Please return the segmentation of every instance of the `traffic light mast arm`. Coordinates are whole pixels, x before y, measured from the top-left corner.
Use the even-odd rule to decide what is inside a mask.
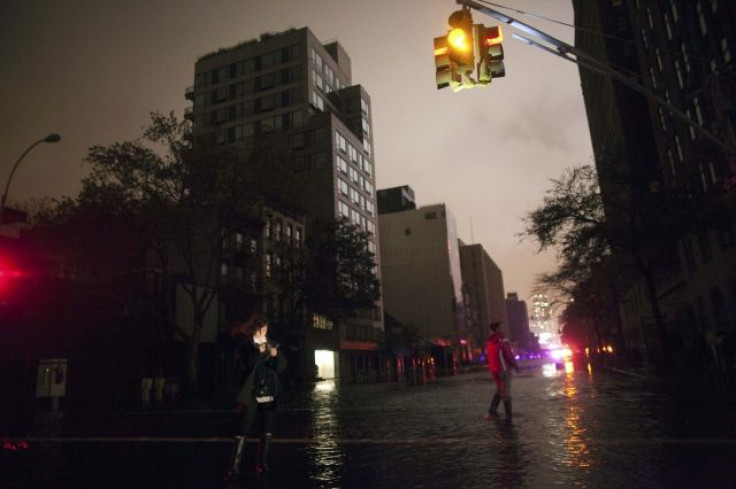
[[[736,155],[736,149],[728,145],[708,130],[691,119],[682,111],[654,92],[604,63],[590,56],[578,49],[533,27],[492,8],[480,4],[473,0],[455,0],[458,4],[477,10],[549,44],[545,45],[535,40],[513,33],[512,37],[556,55],[566,60],[577,64],[597,73],[612,77],[633,90],[643,95],[668,110],[678,119],[685,123],[729,155]]]

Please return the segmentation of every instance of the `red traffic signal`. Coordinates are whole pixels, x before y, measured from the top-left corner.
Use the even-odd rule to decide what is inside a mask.
[[[505,68],[503,62],[504,57],[503,44],[503,32],[500,26],[487,27],[481,24],[476,24],[476,48],[478,52],[478,79],[479,83],[484,84],[490,83],[493,78],[497,78],[505,76]]]

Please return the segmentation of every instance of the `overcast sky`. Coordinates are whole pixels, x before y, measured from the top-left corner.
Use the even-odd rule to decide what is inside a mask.
[[[183,96],[186,87],[193,84],[194,63],[199,56],[258,36],[263,32],[308,26],[321,41],[338,40],[352,59],[353,83],[363,85],[372,98],[377,186],[383,188],[408,184],[414,189],[418,206],[444,202],[455,215],[460,239],[468,243],[481,243],[503,272],[505,289],[529,301],[536,275],[554,269],[554,254],[537,255],[534,242],[518,242],[524,214],[540,204],[544,193],[565,168],[591,162],[592,154],[576,65],[510,38],[510,28],[505,29],[506,78],[495,80],[489,87],[458,92],[435,89],[432,39],[446,33],[448,16],[459,7],[451,0],[97,0],[1,0],[0,5],[0,91],[3,127],[0,143],[0,182],[4,185],[16,159],[33,142],[54,131],[62,136],[61,143],[41,145],[26,157],[11,181],[9,203],[35,198],[76,194],[86,169],[81,162],[90,146],[137,138],[151,111],[173,111],[181,116],[188,103]],[[572,24],[572,0],[500,0],[502,4]],[[506,11],[517,18],[572,44],[573,29]],[[492,17],[475,12],[473,21],[491,26],[497,23]]]

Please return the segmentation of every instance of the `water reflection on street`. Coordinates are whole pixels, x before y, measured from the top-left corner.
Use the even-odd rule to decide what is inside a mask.
[[[344,450],[339,442],[340,422],[337,414],[336,403],[337,392],[335,380],[327,380],[316,383],[312,399],[313,433],[314,444],[308,447],[308,453],[313,471],[311,475],[312,479],[318,482],[327,483],[339,481],[339,473],[344,461]]]
[[[555,375],[544,375],[541,370],[522,374],[514,380],[514,421],[508,424],[501,413],[497,421],[482,420],[493,392],[489,376],[484,372],[440,379],[424,386],[408,387],[400,384],[338,385],[331,381],[317,383],[309,400],[312,422],[300,435],[314,440],[306,447],[310,477],[314,487],[529,487],[680,487],[683,480],[698,481],[689,487],[732,487],[731,481],[736,480],[736,436],[727,411],[711,410],[710,416],[698,417],[689,437],[682,437],[681,425],[694,422],[689,409],[671,409],[689,401],[664,395],[657,386],[639,378],[598,371],[585,364],[576,368],[562,367]]]

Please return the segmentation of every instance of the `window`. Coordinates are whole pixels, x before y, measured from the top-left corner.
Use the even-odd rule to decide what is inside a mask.
[[[691,69],[691,67],[687,50],[686,44],[682,43],[681,47],[682,57],[686,72],[690,73]]]
[[[250,250],[251,254],[256,254],[258,247],[258,243],[256,239],[252,238],[250,240]]]
[[[696,135],[695,130],[692,125],[693,124],[688,124],[688,129],[691,141],[696,139]],[[691,111],[688,109],[686,112],[687,118],[691,120],[693,119],[692,116]]]
[[[340,172],[347,174],[348,170],[348,165],[345,159],[344,160],[341,156],[337,155],[336,157],[337,167]]]
[[[291,244],[292,242],[293,233],[293,229],[291,224],[287,224],[285,228],[285,236],[287,243]]]
[[[350,219],[352,223],[356,225],[360,225],[361,220],[361,216],[359,212],[358,211],[354,209],[350,209]]]
[[[353,203],[358,204],[361,202],[361,197],[358,191],[351,187],[349,189],[350,199]]]
[[[277,241],[281,241],[282,237],[282,220],[278,219],[275,224],[275,240]]]
[[[267,252],[264,256],[264,274],[267,278],[271,276],[272,268],[272,254]]]
[[[693,102],[697,122],[701,127],[704,124],[702,112],[699,98],[698,97],[694,97]]]
[[[313,63],[314,67],[318,69],[321,72],[323,68],[323,60],[320,54],[313,48],[312,49],[312,53]]]
[[[228,275],[228,267],[227,263],[223,262],[222,261],[221,268],[221,276],[225,277],[226,276]]]
[[[265,218],[264,233],[264,235],[266,239],[270,239],[271,237],[271,228],[272,222],[271,217],[267,215]]]
[[[679,60],[675,60],[675,69],[677,77],[678,83],[679,88],[682,89],[684,88],[684,80],[682,70],[680,65]]]
[[[338,189],[341,194],[346,196],[349,194],[349,190],[350,188],[347,182],[340,178],[338,178]]]
[[[336,131],[336,142],[338,149],[345,153],[347,152],[347,142],[346,140],[342,134]]]
[[[295,238],[294,243],[297,248],[301,247],[302,239],[302,229],[297,227],[295,230]]]
[[[341,201],[338,201],[338,211],[340,216],[348,218],[350,217],[350,210],[349,206],[345,203]]]
[[[430,220],[437,219],[437,213],[435,212],[427,212],[429,213],[425,213],[425,220]]]
[[[677,136],[676,134],[674,139],[678,157],[681,164],[684,160],[684,158],[680,139],[678,135]]]
[[[677,22],[679,18],[679,15],[675,0],[670,0],[670,4],[672,15],[674,22]]]
[[[658,86],[657,81],[655,74],[654,69],[651,65],[649,68],[650,72],[650,77],[652,85],[652,87],[656,90]]]
[[[321,90],[324,91],[324,83],[322,75],[315,70],[317,69],[313,70],[313,82],[316,87]]]
[[[696,5],[696,12],[698,16],[698,20],[701,34],[703,37],[707,35],[708,30],[708,26],[706,21],[704,12],[702,7],[702,3],[699,1]]]
[[[349,172],[350,178],[352,181],[357,183],[359,180],[359,175],[358,171],[353,168],[354,167],[349,167]]]
[[[663,132],[667,133],[667,128],[666,121],[665,112],[661,106],[658,109],[661,127]]]
[[[316,91],[312,92],[311,102],[314,107],[319,110],[322,111],[324,110],[324,101]]]
[[[721,52],[724,63],[730,63],[732,58],[727,38],[724,36],[721,40]]]

